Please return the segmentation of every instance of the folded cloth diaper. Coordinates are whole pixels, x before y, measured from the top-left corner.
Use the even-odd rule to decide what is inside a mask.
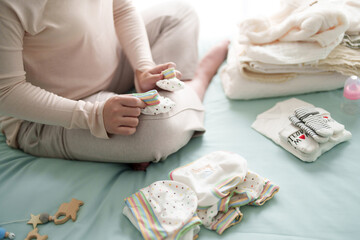
[[[184,82],[183,82],[176,78],[175,68],[170,68],[168,69],[163,71],[162,74],[164,77],[164,79],[162,80],[157,81],[156,84],[159,88],[169,91],[176,91],[184,88],[185,85]]]
[[[345,127],[331,118],[330,113],[321,108],[317,108],[310,104],[295,98],[293,98],[277,103],[275,106],[261,114],[258,115],[252,126],[256,130],[267,137],[271,139],[276,143],[300,159],[307,162],[312,162],[314,161],[325,152],[331,149],[338,144],[351,139],[351,133],[345,129]],[[315,121],[321,121],[320,125]],[[328,134],[332,131],[332,135]],[[318,134],[324,134],[322,136]]]
[[[175,105],[175,104],[171,99],[164,97],[160,96],[157,91],[158,90],[150,90],[150,91],[143,93],[133,93],[132,96],[134,96],[140,99],[146,103],[147,105],[148,106],[143,109],[141,109],[141,113],[143,114],[150,115],[155,115],[169,112]]]
[[[247,161],[238,154],[228,152],[218,151],[209,154],[185,166],[173,170],[170,174],[170,179],[184,183],[193,189],[198,197],[199,202],[197,212],[199,217],[206,228],[213,230],[221,234],[228,228],[240,222],[243,216],[240,210],[240,206],[249,205],[261,206],[277,192],[279,187],[255,173],[247,170]]]
[[[123,212],[135,227],[140,231],[143,238],[147,240],[150,239],[183,239],[181,240],[195,239],[200,229],[201,220],[196,216],[197,198],[193,190],[184,184],[179,182],[166,180],[155,182],[129,197],[125,199],[125,206]]]

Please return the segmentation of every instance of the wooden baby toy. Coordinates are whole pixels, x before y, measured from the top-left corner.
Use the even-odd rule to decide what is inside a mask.
[[[45,235],[41,236],[38,232],[38,228],[33,229],[31,232],[29,232],[26,238],[24,239],[26,240],[30,240],[35,239],[40,240],[44,240],[48,239],[48,235]]]
[[[61,204],[58,210],[54,216],[53,219],[54,223],[58,225],[58,224],[62,224],[66,222],[71,218],[74,221],[76,221],[78,211],[80,206],[81,206],[85,203],[82,201],[78,200],[74,198],[72,198],[72,199],[69,203],[65,203]],[[65,217],[60,219],[58,218],[62,216],[66,216]]]

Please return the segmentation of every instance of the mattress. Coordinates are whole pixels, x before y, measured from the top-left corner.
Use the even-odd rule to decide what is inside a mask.
[[[194,138],[184,147],[170,156],[165,161],[150,165],[146,171],[134,171],[126,164],[84,162],[35,157],[7,146],[4,135],[0,135],[0,227],[16,234],[16,239],[24,239],[33,226],[26,224],[32,214],[48,213],[53,216],[61,204],[75,198],[85,202],[80,208],[75,223],[71,220],[61,225],[50,223],[37,226],[41,235],[48,235],[49,239],[116,239],[127,240],[142,239],[141,234],[122,213],[125,198],[156,181],[169,179],[168,173],[174,169],[189,163],[211,152],[222,150],[239,154],[247,160],[249,169],[271,180],[280,186],[280,191],[262,207],[250,206],[240,207],[244,217],[241,222],[229,228],[221,235],[202,227],[198,240],[219,239],[229,240],[236,239],[273,240],[292,239],[298,240],[305,239],[357,239],[360,234],[359,212],[360,188],[360,116],[347,115],[341,111],[342,90],[337,90],[290,96],[251,100],[231,100],[226,97],[222,88],[220,77],[216,74],[203,101],[206,109],[205,122],[206,132],[203,136]],[[295,97],[329,111],[334,119],[343,124],[353,135],[351,140],[340,144],[324,154],[312,163],[303,162],[273,142],[254,130],[251,126],[257,115],[267,110],[280,101],[290,98]],[[200,38],[200,54],[202,54],[215,42],[214,38]]]

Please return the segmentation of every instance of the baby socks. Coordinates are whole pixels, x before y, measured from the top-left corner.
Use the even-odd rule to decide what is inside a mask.
[[[155,115],[169,112],[176,105],[171,99],[164,97],[160,96],[156,89],[154,89],[144,93],[133,93],[132,96],[139,98],[147,104],[147,107],[141,110],[141,113],[147,115]],[[156,85],[160,88],[164,90],[173,92],[184,88],[186,86],[183,82],[176,78],[176,73],[174,68],[170,68],[163,71],[162,74],[165,78],[156,82]]]
[[[333,135],[334,131],[323,119],[322,116],[319,115],[319,111],[312,107],[301,107],[295,110],[295,116],[300,120],[308,127],[321,137],[325,138],[330,136]]]
[[[306,107],[300,107],[294,110],[294,114],[289,116],[288,119],[290,120],[291,124],[283,129],[279,132],[280,139],[284,142],[288,142],[295,149],[299,151],[303,154],[311,155],[319,151],[322,145],[331,142],[338,143],[342,137],[342,136],[345,129],[343,125],[337,122],[331,118],[330,113],[320,108],[308,106]]]
[[[280,131],[279,135],[282,141],[290,143],[294,148],[304,153],[309,154],[313,153],[315,151],[319,148],[319,143],[312,138],[307,132],[300,128],[295,127],[298,125],[296,125],[290,124],[281,131]]]
[[[185,86],[184,82],[183,82],[176,78],[176,73],[174,68],[170,68],[168,69],[163,71],[162,74],[164,77],[164,79],[162,80],[157,81],[156,84],[159,88],[169,91],[176,91],[184,88]]]
[[[170,99],[165,97],[159,96],[159,104],[150,106],[148,106],[140,111],[143,112],[141,113],[148,115],[155,115],[169,112],[176,104]]]
[[[350,132],[346,130],[344,126],[336,121],[331,117],[329,112],[321,108],[316,107],[299,99],[291,98],[286,100],[278,102],[272,107],[264,112],[258,115],[252,125],[255,130],[267,137],[298,158],[306,162],[313,162],[325,152],[330,150],[338,144],[349,140],[352,136]],[[316,127],[311,122],[315,119],[321,119],[321,125]],[[329,136],[329,132],[333,131],[332,135]],[[331,130],[327,131],[329,127]],[[316,118],[311,118],[312,116]]]
[[[141,113],[143,114],[150,115],[155,115],[168,112],[175,106],[174,102],[168,98],[163,97],[158,94],[157,90],[150,90],[150,91],[143,93],[134,93],[131,95],[140,99],[145,102],[147,106],[143,109],[141,109]]]
[[[157,91],[158,90],[150,90],[150,91],[143,93],[133,93],[132,95],[140,99],[146,103],[146,105],[151,106],[160,104],[159,95]]]

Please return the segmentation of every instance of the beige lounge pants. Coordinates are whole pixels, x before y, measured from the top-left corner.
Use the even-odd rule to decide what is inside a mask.
[[[167,113],[154,116],[140,115],[136,134],[129,136],[111,135],[109,139],[102,139],[92,136],[89,130],[77,129],[70,129],[24,121],[21,126],[17,136],[19,147],[25,152],[36,156],[45,157],[92,161],[133,163],[164,160],[170,155],[186,145],[195,133],[200,133],[205,131],[203,124],[204,108],[196,93],[187,85],[183,90],[173,92],[159,91],[160,95],[168,97],[176,103],[174,109]],[[198,59],[198,50],[197,46],[199,25],[197,15],[191,7],[179,1],[171,1],[163,5],[157,5],[143,12],[143,18],[145,23],[154,60],[156,63],[175,62],[178,70],[182,71],[183,79],[192,79],[194,74]],[[83,100],[89,101],[103,101],[117,94],[125,93],[133,88],[133,71],[124,53],[122,52],[119,79],[114,79],[113,83],[107,91],[97,93]]]

